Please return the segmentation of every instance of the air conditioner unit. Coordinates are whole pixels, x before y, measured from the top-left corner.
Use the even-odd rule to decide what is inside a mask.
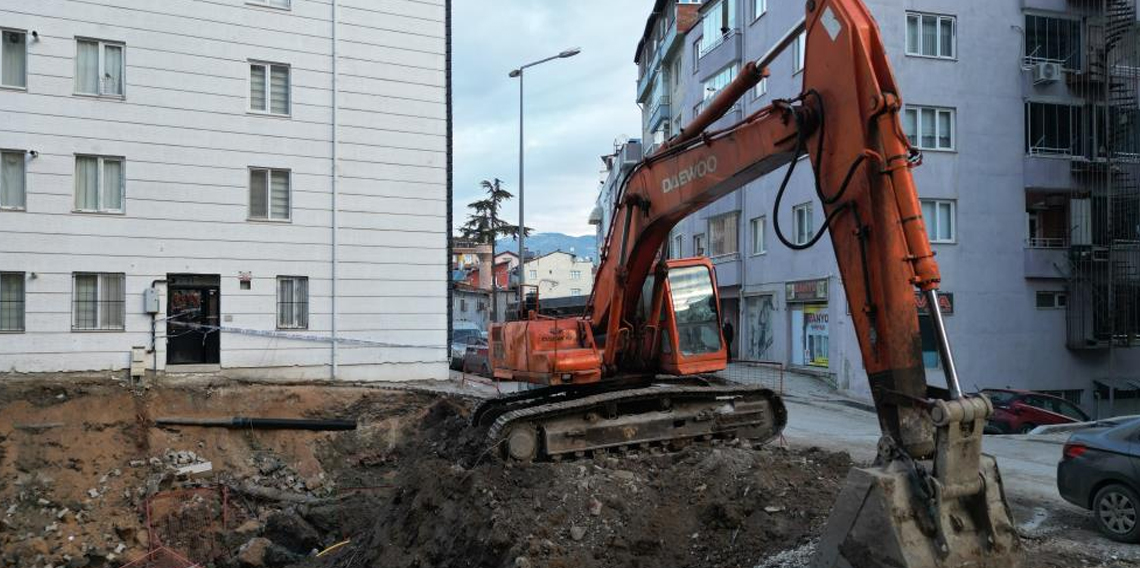
[[[1056,62],[1039,62],[1033,65],[1033,73],[1034,85],[1038,85],[1052,83],[1060,80],[1062,73],[1062,67],[1060,63]]]

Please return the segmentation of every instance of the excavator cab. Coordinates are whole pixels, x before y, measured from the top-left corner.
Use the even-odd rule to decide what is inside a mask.
[[[658,321],[653,345],[657,351],[650,359],[659,362],[659,372],[671,375],[690,375],[720,371],[726,367],[727,351],[722,335],[722,321],[714,268],[710,260],[704,257],[664,261],[659,267],[656,277],[650,280],[654,288],[652,306],[657,318],[650,317],[649,321]]]

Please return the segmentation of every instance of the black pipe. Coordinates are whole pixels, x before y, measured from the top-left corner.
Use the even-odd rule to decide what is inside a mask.
[[[322,419],[264,418],[240,417],[228,418],[197,418],[175,417],[159,418],[154,421],[157,426],[187,426],[220,427],[239,429],[287,429],[321,431],[333,431],[354,430],[358,427],[354,420]]]

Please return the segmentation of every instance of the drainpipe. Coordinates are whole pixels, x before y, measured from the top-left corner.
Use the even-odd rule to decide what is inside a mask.
[[[338,178],[339,174],[338,161],[338,69],[337,65],[338,57],[337,25],[338,21],[338,0],[332,0],[332,62],[332,136],[331,159],[332,170],[331,187],[331,217],[332,223],[331,246],[331,379],[335,380],[338,376],[338,329],[337,325],[338,265],[338,234],[339,230],[338,209]]]

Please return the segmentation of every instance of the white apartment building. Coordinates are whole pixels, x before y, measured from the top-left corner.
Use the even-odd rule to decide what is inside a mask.
[[[446,0],[133,0],[4,2],[0,10],[0,373],[122,371],[143,347],[147,368],[160,372],[219,371],[227,376],[269,379],[409,380],[446,377],[448,310],[449,9]]]
[[[593,263],[588,259],[579,258],[569,253],[556,251],[527,261],[524,265],[523,277],[525,285],[538,287],[540,300],[569,297],[589,296],[592,290],[593,280]]]

